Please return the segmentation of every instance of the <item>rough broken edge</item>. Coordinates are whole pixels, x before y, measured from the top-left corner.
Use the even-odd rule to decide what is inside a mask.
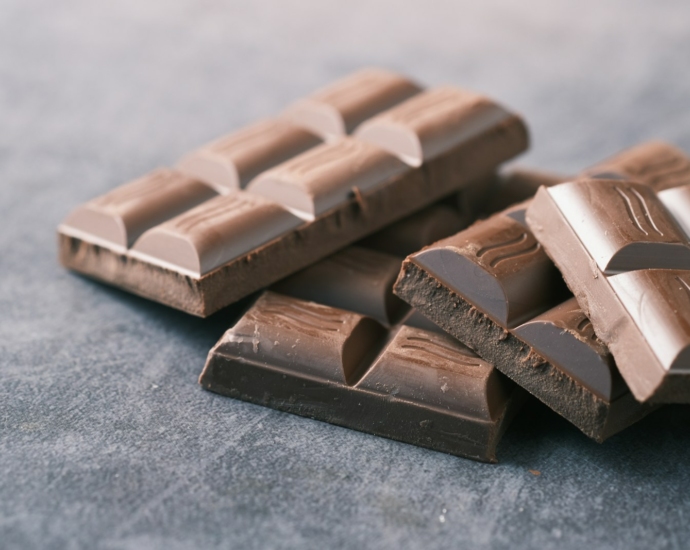
[[[417,309],[447,332],[474,350],[483,358],[549,407],[580,429],[584,434],[600,443],[609,437],[636,422],[658,407],[658,405],[638,403],[630,392],[609,403],[594,394],[539,354],[525,342],[495,323],[480,311],[411,260],[407,259],[403,264],[401,272],[394,288],[394,293]]]

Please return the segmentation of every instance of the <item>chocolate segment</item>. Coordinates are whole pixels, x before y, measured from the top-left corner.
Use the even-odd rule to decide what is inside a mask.
[[[131,246],[143,232],[215,196],[215,190],[199,181],[169,169],[160,169],[120,187],[79,207],[70,214],[60,226],[60,232],[78,237],[83,236],[125,249]]]
[[[391,255],[355,246],[351,246],[340,252],[330,256],[274,285],[272,289],[286,295],[364,314],[387,326],[394,324],[408,309],[407,305],[393,294],[392,289],[400,268],[401,259]]]
[[[395,73],[379,69],[364,69],[340,80],[295,103],[285,111],[284,116],[296,124],[328,140],[332,141],[352,132],[355,127],[365,120],[419,93],[421,89],[417,84]]]
[[[387,227],[362,241],[362,246],[377,250],[403,258],[412,253],[449,235],[455,234],[467,225],[468,220],[457,209],[445,204],[438,204],[423,210]]]
[[[632,271],[609,276],[597,263],[591,252],[597,249],[593,241],[602,241],[608,238],[601,230],[585,232],[567,214],[573,192],[591,189],[595,183],[603,183],[611,187],[617,183],[634,190],[635,184],[630,182],[594,182],[586,180],[541,190],[528,210],[527,221],[561,272],[591,320],[598,335],[606,343],[613,354],[623,377],[638,400],[661,402],[690,402],[690,351],[690,326],[687,270],[644,269],[649,266],[667,267],[675,262],[683,263],[682,245],[675,246],[675,253],[651,255],[644,248],[645,256],[631,259],[627,266]],[[649,238],[643,231],[658,228],[661,238],[678,238],[670,214],[659,205],[653,206],[653,196],[645,196],[645,218],[634,220],[637,210],[628,211],[629,222],[640,236],[640,240]],[[608,195],[582,193],[582,197],[589,197],[590,217],[595,218],[605,212],[616,220],[617,208]],[[594,227],[606,227],[605,223],[597,218]],[[609,208],[599,203],[607,199]],[[583,199],[582,211],[589,204]]]
[[[513,384],[466,348],[447,336],[407,327],[387,331],[373,320],[353,313],[267,292],[262,295],[210,352],[200,383],[205,389],[267,406],[373,434],[473,459],[494,462],[496,445],[505,427],[520,403],[522,393]]]
[[[303,221],[269,200],[243,192],[237,192],[231,195],[216,197],[189,211],[149,230],[138,239],[133,248],[133,253],[147,257],[151,261],[157,261],[183,271],[191,272],[195,276],[200,276],[274,239],[287,231],[302,225]]]
[[[464,288],[463,296],[500,325],[511,328],[556,304],[562,289],[558,273],[538,243],[527,229],[511,218],[499,215],[474,225],[457,235],[447,238],[412,256],[414,261],[451,289]]]
[[[470,350],[447,335],[406,326],[402,326],[394,335],[384,350],[356,387],[422,403],[426,405],[490,421],[501,413],[509,394],[509,387],[504,377]]]
[[[591,323],[579,306],[574,297],[514,329],[517,336],[539,352],[552,364],[567,373],[598,396],[609,402],[628,392],[627,388],[620,375],[608,350],[595,334]]]
[[[669,188],[658,193],[658,198],[679,225],[685,234],[686,239],[690,240],[690,184],[674,188]]]
[[[384,186],[391,180],[409,172],[409,168],[397,159],[377,147],[349,138],[344,138],[336,143],[322,145],[275,168],[265,172],[249,185],[248,192],[271,198],[305,218],[310,220],[346,202],[358,193],[365,193],[377,187]]]
[[[496,104],[477,94],[448,86],[424,92],[396,107],[367,121],[357,130],[356,135],[360,140],[375,144],[400,158],[412,166],[420,166],[426,160],[433,159],[485,132],[489,128],[506,122],[514,116]]]
[[[321,143],[321,139],[283,119],[273,119],[261,121],[206,145],[184,156],[176,165],[177,169],[213,186],[222,194],[245,188],[250,181],[260,173],[289,159]]]
[[[654,268],[663,269],[690,269],[690,250],[684,234],[668,213],[651,188],[647,185],[617,180],[602,180],[591,179],[555,186],[549,194],[557,204],[565,220],[571,227],[601,271],[608,274],[636,269]]]
[[[651,186],[656,192],[690,183],[690,159],[679,149],[662,141],[651,141],[628,149],[611,158],[604,161],[585,171],[583,175],[589,177],[599,179],[614,179],[631,180]]]

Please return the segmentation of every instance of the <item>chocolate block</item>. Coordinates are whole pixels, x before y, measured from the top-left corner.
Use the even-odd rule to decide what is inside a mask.
[[[260,121],[248,127],[214,141],[184,156],[176,165],[177,169],[214,187],[221,193],[228,193],[238,189],[243,189],[257,175],[321,143],[321,138],[283,119],[273,119]]]
[[[564,307],[573,309],[566,316],[559,306],[568,297],[563,290],[561,277],[550,264],[540,243],[536,242],[529,229],[523,226],[528,202],[512,207],[430,248],[411,256],[406,260],[394,290],[402,298],[461,341],[594,439],[602,441],[653,410],[654,405],[640,405],[620,381],[620,375],[605,346],[598,340],[588,338],[584,332],[587,322],[571,303]],[[650,150],[681,164],[677,149],[654,142],[620,155],[626,166],[637,166],[638,173],[655,174],[648,181],[657,185],[669,185],[669,181]],[[636,163],[637,154],[644,161],[650,161],[654,170],[643,171],[644,164]],[[581,350],[577,354],[568,352],[576,346]],[[583,269],[589,269],[588,262],[582,262]]]
[[[256,221],[210,213],[221,200],[215,199],[199,205],[193,213],[184,212],[160,225],[155,225],[124,251],[121,246],[113,246],[91,231],[73,232],[64,224],[59,230],[61,262],[69,268],[196,315],[206,316],[285,277],[358,240],[457,191],[483,186],[498,165],[527,147],[527,132],[520,118],[485,100],[478,111],[475,100],[453,106],[454,117],[447,118],[447,111],[425,102],[414,104],[426,122],[441,130],[448,139],[434,142],[432,153],[426,151],[422,167],[411,167],[376,145],[350,138],[316,147],[256,176],[244,191],[226,191],[228,205],[251,195],[268,198],[277,219]],[[189,216],[204,223],[194,222],[193,237],[188,230]],[[300,223],[285,214],[285,210],[308,223]],[[465,97],[462,91],[446,92],[450,96]],[[462,105],[472,112],[463,116]],[[262,155],[259,139],[257,156]]]
[[[378,69],[364,69],[342,79],[291,105],[284,113],[285,118],[327,140],[332,141],[352,132],[360,123],[380,112],[406,100],[420,92],[422,88],[408,79],[389,71]]]
[[[690,269],[687,237],[650,187],[630,181],[588,179],[540,190],[527,212],[527,222],[562,273],[566,281],[592,322],[595,330],[611,351],[623,377],[638,401],[690,403]],[[590,219],[589,225],[582,223],[583,218]]]
[[[521,400],[521,391],[489,365],[449,336],[409,327],[400,327],[389,331],[371,319],[351,312],[266,292],[222,338],[209,354],[200,382],[205,389],[277,409],[444,452],[488,462],[495,462],[496,444]]]

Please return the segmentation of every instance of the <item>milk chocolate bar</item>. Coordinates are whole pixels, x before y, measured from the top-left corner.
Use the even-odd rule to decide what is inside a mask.
[[[199,382],[205,389],[277,409],[440,451],[487,462],[495,462],[495,448],[502,433],[521,401],[521,390],[487,363],[449,336],[404,325],[388,330],[374,320],[359,314],[266,291],[210,352]]]
[[[633,181],[619,179],[605,180],[583,179],[539,191],[527,213],[528,224],[558,268],[590,319],[597,333],[611,351],[623,377],[638,401],[690,403],[690,239],[679,222],[690,217],[690,211],[682,200],[668,200],[672,207],[668,210],[660,198],[662,194],[683,195],[690,190],[690,184],[674,188],[665,185],[658,197],[653,187]],[[676,220],[673,215],[674,206],[680,217]]]
[[[397,294],[451,334],[459,339],[589,436],[601,442],[654,409],[652,405],[639,405],[621,380],[616,365],[606,347],[596,336],[587,318],[568,293],[558,272],[526,225],[524,217],[529,201],[510,208],[460,233],[406,259],[395,289]],[[590,169],[587,173],[594,176],[627,178],[632,169],[647,183],[666,187],[679,180],[677,166],[686,166],[687,158],[675,147],[655,142],[636,147]]]
[[[206,316],[451,193],[483,186],[498,165],[527,148],[527,131],[521,119],[485,98],[449,86],[422,92],[362,124],[356,135],[318,145],[253,177],[247,184],[248,175],[271,164],[285,152],[249,132],[249,138],[231,143],[226,175],[216,178],[217,171],[192,170],[163,170],[116,190],[77,209],[59,227],[60,259],[66,267],[196,315]]]

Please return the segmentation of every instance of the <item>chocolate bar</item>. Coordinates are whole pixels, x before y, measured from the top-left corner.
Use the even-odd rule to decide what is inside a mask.
[[[623,377],[638,401],[690,403],[690,236],[682,229],[681,220],[690,218],[690,210],[682,199],[690,190],[690,165],[686,165],[685,178],[676,176],[675,185],[686,184],[675,188],[663,185],[658,197],[654,188],[642,183],[621,179],[603,180],[585,179],[540,190],[527,212],[528,224],[547,253],[553,260],[590,319],[597,333],[611,351]]]
[[[495,463],[496,444],[521,401],[521,390],[487,363],[449,336],[404,325],[388,330],[374,320],[356,313],[293,298],[267,291],[223,337],[211,351],[199,382],[207,390],[334,424],[460,456]]]
[[[568,293],[558,272],[528,228],[524,218],[529,201],[510,208],[460,233],[411,256],[405,261],[395,288],[395,293],[475,351],[589,436],[600,442],[653,410],[654,405],[639,405],[620,378],[617,368],[606,346],[597,338],[587,318]],[[598,165],[587,171],[589,175],[626,178],[633,169],[648,183],[665,187],[678,178],[677,168],[687,162],[687,158],[674,147],[655,142],[636,147]]]
[[[353,136],[315,146],[297,123],[298,116],[244,131],[216,146],[206,147],[181,162],[178,170],[161,170],[77,208],[59,227],[60,260],[66,267],[198,316],[206,316],[454,192],[483,187],[497,166],[527,148],[527,130],[520,118],[487,99],[449,86],[419,93],[415,86],[403,86],[398,78],[393,84],[372,85],[354,93],[355,86],[329,100],[348,131],[362,116],[411,94],[411,98],[361,124]],[[282,162],[284,156],[307,147],[306,151]]]

